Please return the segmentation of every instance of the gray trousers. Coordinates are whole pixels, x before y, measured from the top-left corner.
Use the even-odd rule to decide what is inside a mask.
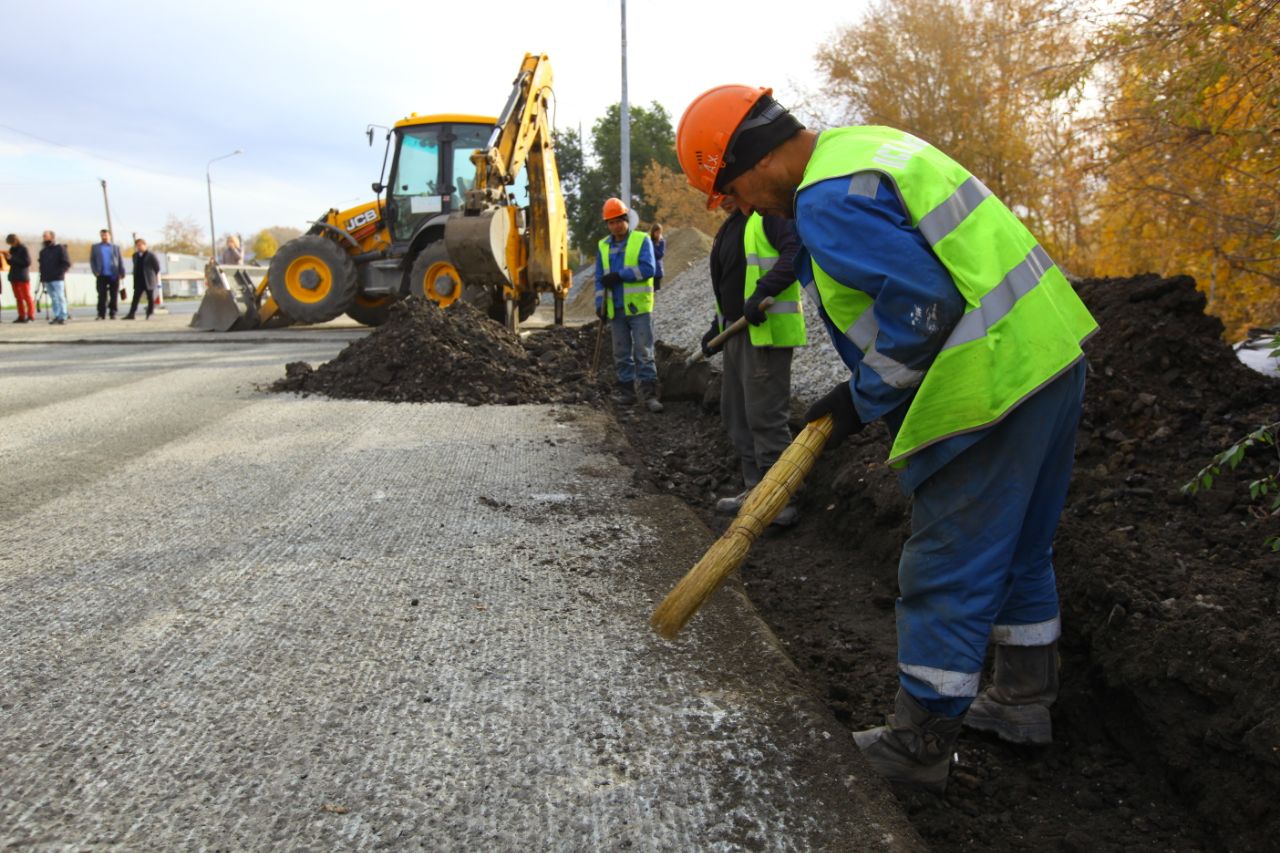
[[[756,347],[751,344],[748,330],[728,338],[724,345],[721,402],[721,416],[727,432],[739,454],[744,484],[748,488],[754,487],[790,443],[792,438],[788,427],[790,394],[790,377],[793,348]]]

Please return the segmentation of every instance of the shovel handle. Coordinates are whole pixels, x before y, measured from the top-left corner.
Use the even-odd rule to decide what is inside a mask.
[[[748,325],[748,319],[744,316],[734,321],[723,331],[709,342],[708,347],[713,348],[722,345],[725,341],[739,332]],[[761,310],[767,310],[774,302],[773,297],[766,297],[760,301]],[[700,350],[687,361],[691,363],[705,357]]]
[[[663,638],[672,640],[718,586],[743,563],[751,545],[790,501],[817,459],[831,434],[833,423],[831,415],[824,415],[807,425],[782,454],[748,496],[734,521],[698,562],[677,584],[652,614],[649,625]]]

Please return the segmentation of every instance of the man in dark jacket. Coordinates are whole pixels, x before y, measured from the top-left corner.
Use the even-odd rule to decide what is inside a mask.
[[[124,275],[125,269],[122,255],[119,247],[111,242],[111,233],[103,228],[100,232],[101,242],[92,247],[90,254],[90,262],[91,270],[96,277],[98,295],[97,310],[97,319],[106,319],[109,313],[110,319],[115,319],[118,308],[119,284]]]
[[[160,264],[156,255],[148,250],[148,243],[139,237],[135,242],[135,252],[133,256],[133,296],[129,313],[122,318],[128,320],[134,320],[141,296],[145,292],[147,303],[145,316],[148,320],[154,312],[154,295],[159,285]]]
[[[10,267],[8,277],[13,290],[17,306],[18,316],[13,322],[18,323],[25,323],[34,321],[34,304],[30,290],[30,274],[31,258],[27,248],[16,234],[8,234],[5,241],[9,248],[8,252]]]
[[[732,197],[724,197],[719,204],[729,215],[716,234],[709,258],[717,314],[701,343],[704,356],[710,357],[723,349],[724,357],[721,391],[721,414],[724,425],[739,454],[744,491],[717,501],[718,512],[733,514],[740,509],[747,496],[790,443],[789,416],[791,367],[794,348],[806,344],[800,292],[794,271],[794,258],[801,248],[793,222],[778,216],[743,215]],[[744,315],[751,326],[712,349],[711,340]],[[796,508],[788,504],[774,519],[775,526],[789,526],[799,520]],[[776,301],[765,309],[760,305],[765,297]]]
[[[42,248],[39,254],[39,270],[41,281],[50,298],[53,315],[49,323],[60,325],[65,324],[68,318],[65,288],[65,275],[71,265],[66,245],[56,243],[56,235],[52,230],[46,230],[42,236]]]

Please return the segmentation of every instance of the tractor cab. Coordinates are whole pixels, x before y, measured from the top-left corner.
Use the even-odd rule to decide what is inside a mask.
[[[395,153],[387,183],[386,220],[393,242],[399,244],[411,240],[423,223],[435,216],[462,209],[466,191],[473,188],[477,170],[471,159],[474,152],[488,146],[497,119],[489,117],[464,115],[411,116],[395,124]],[[527,178],[522,174],[512,189],[518,205],[527,205]]]

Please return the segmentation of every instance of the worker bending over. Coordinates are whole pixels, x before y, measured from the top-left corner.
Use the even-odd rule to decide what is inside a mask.
[[[602,215],[610,234],[599,241],[595,272],[597,317],[610,322],[614,358],[618,384],[618,401],[626,406],[637,402],[637,380],[640,394],[650,411],[661,412],[663,408],[659,398],[652,317],[656,265],[652,243],[645,233],[631,230],[628,219],[629,209],[619,198],[610,198],[604,203]]]
[[[717,511],[736,515],[748,495],[791,442],[789,421],[791,364],[794,348],[805,344],[806,336],[800,289],[793,271],[793,261],[800,247],[793,223],[788,218],[740,212],[733,197],[711,199],[729,214],[716,234],[709,259],[717,315],[702,340],[703,355],[710,357],[722,349],[724,356],[720,404],[722,421],[739,455],[745,489],[736,495],[718,500]],[[745,315],[749,324],[748,333],[732,335],[713,351],[709,343],[732,323]],[[788,504],[772,521],[776,526],[790,526],[798,520],[797,508]],[[760,303],[768,297],[775,301],[766,309]]]
[[[942,791],[962,722],[1015,742],[1050,742],[1050,711],[1058,690],[1056,647],[1061,622],[1050,547],[1069,484],[1086,372],[1081,343],[1098,328],[1066,278],[1017,217],[974,176],[928,143],[890,127],[863,126],[810,132],[772,98],[770,89],[734,85],[713,88],[690,103],[677,132],[677,152],[690,183],[704,192],[731,195],[744,210],[793,217],[804,248],[795,262],[801,283],[817,304],[837,351],[852,373],[809,409],[806,420],[832,415],[831,447],[877,418],[885,421],[893,440],[888,459],[913,499],[911,534],[901,554],[897,608],[899,688],[888,725],[854,733],[855,742],[876,770],[888,779]],[[987,642],[996,643],[993,685],[977,696]]]

